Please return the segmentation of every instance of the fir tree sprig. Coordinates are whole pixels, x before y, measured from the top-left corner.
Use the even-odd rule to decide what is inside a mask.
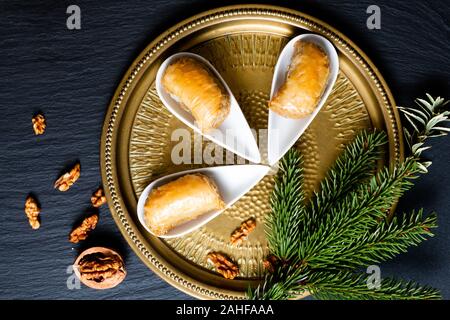
[[[311,201],[310,207],[311,207],[308,219],[315,221],[317,217],[320,217],[323,213],[328,211],[335,202],[337,200],[357,186],[359,182],[363,181],[368,178],[373,174],[376,163],[381,157],[383,152],[381,147],[386,144],[387,140],[385,133],[376,131],[371,133],[364,131],[355,137],[353,143],[347,145],[341,155],[336,161],[326,178],[320,183],[319,191],[315,191]]]
[[[371,231],[377,225],[377,221],[386,217],[388,211],[399,197],[412,186],[410,179],[414,178],[417,171],[416,162],[409,159],[393,169],[384,168],[367,182],[362,184],[354,191],[349,193],[343,200],[335,202],[332,208],[315,221],[307,220],[306,227],[300,226],[301,230],[309,230],[305,232],[300,232],[302,241],[298,244],[299,260],[315,268],[336,265],[334,261],[335,253],[347,249],[347,243],[356,238]]]
[[[301,166],[301,155],[296,151],[291,151],[281,160],[279,173],[271,202],[272,212],[266,224],[270,250],[279,260],[260,286],[253,290],[249,289],[248,296],[253,299],[288,299],[308,291],[317,298],[358,299],[440,299],[438,290],[411,282],[392,279],[382,279],[380,288],[370,288],[366,283],[367,275],[354,271],[369,264],[382,262],[392,258],[432,236],[431,229],[436,227],[436,217],[434,213],[424,218],[423,209],[389,219],[389,210],[401,195],[412,187],[414,179],[424,172],[431,162],[424,162],[420,157],[422,152],[428,148],[424,143],[428,138],[447,134],[450,130],[441,125],[449,119],[449,113],[443,109],[447,102],[440,98],[435,99],[427,95],[429,101],[417,99],[417,104],[425,110],[417,112],[410,108],[402,108],[414,129],[413,133],[405,131],[411,147],[411,154],[405,161],[390,168],[386,167],[374,173],[375,164],[382,156],[380,150],[387,140],[385,134],[378,132],[362,132],[344,151],[321,184],[320,191],[315,193],[306,206],[302,189],[303,173]]]
[[[267,219],[267,224],[266,233],[270,252],[280,260],[290,260],[296,253],[297,243],[299,235],[299,224],[301,223],[305,207],[305,196],[302,188],[303,184],[303,169],[301,165],[302,159],[300,154],[296,149],[291,149],[285,157],[285,160],[280,163],[279,170],[280,174],[277,176],[271,200],[271,206],[272,210]]]
[[[374,284],[368,285],[367,274],[361,273],[355,273],[348,271],[331,272],[327,271],[317,271],[312,273],[308,283],[303,285],[315,298],[327,300],[333,299],[346,300],[402,300],[433,299],[442,299],[439,291],[428,286],[422,286],[412,281],[407,281],[390,278],[382,278],[377,288]]]
[[[304,286],[304,282],[306,279],[306,275],[303,267],[299,268],[294,265],[284,265],[275,267],[274,273],[267,274],[262,284],[253,290],[250,287],[247,293],[247,298],[254,300],[285,300],[293,298],[304,293],[308,289]]]
[[[386,168],[353,191],[343,203],[353,205],[358,212],[352,216],[352,211],[332,208],[328,219],[318,222],[317,241],[305,245],[313,251],[307,257],[289,255],[289,259],[285,259],[278,251],[277,246],[273,245],[276,251],[271,251],[281,260],[272,273],[267,275],[264,283],[255,290],[248,293],[250,299],[289,299],[307,291],[320,289],[320,297],[325,297],[324,288],[328,288],[323,283],[317,284],[314,275],[325,270],[331,274],[347,269],[351,269],[386,260],[405,250],[412,245],[416,245],[432,234],[430,230],[436,226],[435,216],[430,216],[424,219],[421,210],[401,219],[396,217],[392,221],[385,220],[386,214],[384,208],[389,208],[392,204],[411,184],[408,179],[414,178],[417,171],[414,161],[408,160],[399,167],[391,171]],[[292,202],[284,202],[279,189],[272,199],[272,205],[283,210],[279,211],[273,210],[267,224],[267,234],[271,234],[270,230],[283,230],[275,222],[286,221],[293,217],[283,204]],[[287,173],[291,175],[295,172],[302,175],[300,168],[301,158],[299,152],[292,150],[282,159],[276,188],[287,185],[287,181],[281,178]],[[301,247],[306,239],[298,238],[294,237],[284,235],[279,241],[294,246]],[[309,208],[301,204],[301,211],[296,211],[302,222],[307,223]],[[397,297],[402,295],[403,286],[395,286],[393,281],[385,283],[392,285],[387,292],[392,295],[398,288]],[[360,288],[366,298],[370,296],[371,290]],[[378,292],[373,292],[372,299],[385,297]],[[300,192],[297,188],[299,180],[294,179],[297,192],[286,194],[291,195]],[[415,296],[422,291],[421,286],[416,286]],[[349,290],[349,299],[357,294]],[[368,201],[361,202],[359,196]],[[370,188],[373,193],[366,193]],[[328,296],[333,296],[330,289]]]
[[[422,209],[408,214],[404,214],[399,217],[395,216],[390,222],[384,219],[379,222],[375,229],[368,230],[362,235],[341,244],[338,248],[336,247],[321,254],[318,265],[326,266],[330,269],[337,266],[341,269],[347,268],[351,270],[383,262],[393,258],[398,254],[406,252],[410,246],[416,246],[427,238],[434,236],[430,229],[437,228],[437,218],[434,213],[424,218]],[[334,263],[329,265],[330,260]]]
[[[418,161],[420,169],[423,173],[427,173],[428,167],[433,163],[430,161],[423,161],[421,158],[422,152],[431,148],[431,146],[425,144],[429,138],[445,136],[450,132],[450,128],[446,126],[450,121],[450,110],[447,109],[448,101],[440,97],[434,98],[430,95],[426,94],[426,99],[419,98],[415,100],[415,107],[398,107],[409,125],[409,129],[406,125],[403,129],[406,141],[412,155]]]

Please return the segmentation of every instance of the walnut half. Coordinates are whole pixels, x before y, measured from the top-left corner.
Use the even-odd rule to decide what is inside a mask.
[[[45,118],[43,114],[40,113],[33,116],[32,121],[33,128],[35,135],[40,135],[44,134],[46,127],[46,122]]]
[[[67,172],[57,179],[54,184],[54,188],[58,189],[60,191],[66,191],[77,181],[80,176],[80,164],[78,163],[68,172]]]
[[[91,231],[94,230],[98,222],[98,214],[94,214],[84,219],[81,224],[72,231],[69,236],[69,241],[73,243],[78,243],[78,242],[86,239]]]
[[[103,188],[98,188],[93,194],[91,197],[91,202],[93,206],[97,208],[101,206],[106,203],[107,200],[103,190]]]
[[[229,259],[229,258],[222,254],[217,252],[210,252],[207,256],[208,261],[214,264],[217,272],[221,274],[224,278],[229,279],[233,279],[238,275],[239,271],[239,270],[238,266]]]
[[[249,233],[253,231],[256,227],[256,221],[254,218],[250,218],[242,223],[241,224],[232,234],[230,238],[230,241],[232,245],[238,245],[242,243],[245,239],[247,239]]]
[[[34,229],[39,229],[40,225],[39,217],[40,211],[41,211],[37,201],[32,195],[28,195],[25,202],[25,206],[24,210],[29,220],[30,226]]]

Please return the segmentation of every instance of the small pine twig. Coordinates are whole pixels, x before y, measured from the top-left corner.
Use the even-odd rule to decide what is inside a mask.
[[[306,274],[304,269],[291,265],[286,265],[282,266],[278,266],[272,274],[267,274],[263,283],[253,290],[249,289],[247,293],[247,298],[254,300],[285,300],[293,298],[303,293],[307,290],[303,285],[303,281],[306,280]]]
[[[299,260],[315,268],[333,265],[334,261],[331,257],[334,251],[344,249],[347,242],[367,232],[375,227],[378,220],[384,219],[386,213],[400,196],[412,186],[410,179],[414,178],[417,173],[417,167],[414,160],[409,159],[391,170],[386,167],[365,183],[360,184],[355,190],[347,194],[345,198],[341,201],[334,202],[329,212],[324,213],[322,217],[318,217],[316,221],[306,220],[300,231],[302,241],[298,245]]]
[[[315,221],[332,207],[334,203],[353,189],[362,181],[371,177],[373,174],[376,163],[381,157],[383,153],[382,148],[387,142],[387,137],[385,133],[381,131],[377,131],[371,132],[363,131],[356,135],[354,141],[346,146],[343,152],[338,158],[333,166],[329,171],[327,176],[321,183],[319,191],[315,192],[310,205],[311,208],[308,220]]]
[[[425,144],[429,138],[445,136],[450,132],[450,127],[444,126],[450,122],[450,112],[447,107],[448,101],[440,97],[434,98],[430,95],[426,93],[426,99],[421,99],[419,98],[415,100],[416,107],[398,107],[410,128],[404,127],[403,129],[406,141],[412,155],[418,162],[420,168],[423,173],[427,173],[428,167],[433,163],[430,161],[421,161],[422,152],[431,148],[431,146]]]
[[[266,224],[266,233],[268,241],[269,249],[278,259],[287,261],[296,255],[296,250],[299,233],[299,225],[303,218],[305,207],[305,196],[302,188],[303,182],[303,177],[302,158],[299,152],[292,148],[281,161],[271,200],[271,214],[268,216]]]
[[[335,204],[343,199],[362,182],[373,176],[377,161],[382,157],[382,146],[386,144],[387,138],[385,132],[369,132],[363,131],[357,135],[352,143],[348,144],[333,166],[329,171],[327,176],[322,182],[318,191],[314,193],[309,205],[309,209],[305,211],[305,223],[300,226],[300,239],[308,239],[317,228],[321,227],[327,218],[327,215]],[[306,255],[306,252],[298,252],[302,256]]]
[[[332,300],[336,299],[343,300],[415,300],[419,299],[424,300],[433,300],[442,298],[439,291],[428,286],[422,286],[414,282],[387,278],[381,279],[380,283],[378,288],[373,288],[368,285],[367,280],[367,274],[355,273],[347,271],[332,272],[326,271],[318,271],[311,274],[304,286],[315,298],[320,299]]]
[[[423,216],[423,210],[414,211],[409,214],[404,214],[400,217],[394,217],[391,221],[381,220],[375,228],[368,231],[364,234],[360,236],[345,242],[340,246],[324,252],[319,257],[319,265],[324,265],[332,261],[331,269],[334,266],[339,266],[339,269],[355,269],[383,262],[393,258],[397,255],[406,252],[410,246],[416,246],[429,237],[433,237],[432,229],[437,227],[437,218],[435,214],[428,215],[425,219]]]
[[[421,153],[431,147],[424,145],[428,138],[447,135],[450,129],[443,125],[449,122],[450,112],[443,109],[448,103],[439,97],[435,99],[427,94],[428,100],[416,99],[417,108],[399,108],[414,131],[405,128],[405,136],[412,153],[403,162],[391,168],[385,168],[374,174],[374,166],[381,156],[380,147],[386,143],[386,136],[381,133],[360,133],[338,159],[321,185],[320,191],[315,193],[309,205],[305,206],[302,185],[301,155],[297,152],[291,152],[281,161],[281,168],[272,199],[272,212],[269,218],[267,232],[270,250],[280,259],[273,272],[267,275],[264,282],[254,290],[249,289],[248,296],[253,299],[289,299],[307,291],[320,299],[441,299],[439,290],[403,280],[382,279],[380,288],[373,290],[367,284],[366,275],[353,271],[369,264],[385,261],[432,236],[431,229],[436,227],[436,216],[432,214],[424,218],[422,210],[388,220],[387,212],[398,198],[413,186],[412,180],[422,173],[426,173],[431,162],[421,160]]]

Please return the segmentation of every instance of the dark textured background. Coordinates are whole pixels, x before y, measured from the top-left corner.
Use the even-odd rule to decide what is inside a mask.
[[[237,2],[233,1],[181,0],[135,1],[3,1],[0,6],[0,298],[51,299],[161,299],[190,298],[157,277],[136,257],[123,240],[106,207],[101,209],[99,227],[85,245],[106,244],[120,250],[126,259],[128,276],[122,285],[112,290],[97,291],[83,287],[79,290],[68,290],[66,286],[66,269],[73,261],[81,247],[71,245],[67,240],[67,235],[75,221],[89,208],[89,196],[100,183],[99,146],[103,118],[110,99],[122,76],[132,61],[153,38],[170,26],[191,15],[207,9]],[[353,40],[370,56],[390,86],[399,105],[410,105],[414,98],[428,92],[448,97],[449,79],[449,1],[312,1],[280,1],[271,3],[290,7],[311,14],[333,25]],[[450,136],[437,141],[429,156],[434,162],[429,174],[420,179],[413,191],[401,200],[400,211],[423,206],[428,211],[436,210],[439,214],[439,226],[435,237],[382,267],[382,275],[396,275],[440,288],[445,298],[450,299],[450,232]],[[80,180],[66,194],[53,190],[51,186],[62,170],[77,160],[81,161],[82,173]],[[35,193],[42,204],[42,227],[37,231],[32,231],[23,212],[24,199],[29,192]],[[80,5],[82,14],[82,31],[69,31],[66,27],[66,7],[71,4]],[[366,8],[371,4],[380,5],[382,14],[382,29],[370,31],[366,27]],[[48,128],[44,136],[35,137],[32,131],[31,115],[41,109],[47,118]]]

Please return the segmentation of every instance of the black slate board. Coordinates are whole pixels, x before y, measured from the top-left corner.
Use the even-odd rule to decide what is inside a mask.
[[[132,61],[154,37],[179,21],[203,10],[239,2],[198,0],[108,1],[79,0],[75,3],[81,7],[82,29],[69,31],[66,27],[66,8],[73,2],[59,1],[1,1],[0,6],[0,192],[0,299],[186,299],[190,297],[168,285],[147,269],[129,248],[116,227],[106,207],[100,209],[100,226],[87,242],[80,246],[73,246],[66,239],[72,225],[89,209],[89,197],[101,181],[99,167],[99,145],[104,115],[110,99],[122,76]],[[282,5],[308,13],[333,25],[349,37],[365,51],[381,71],[391,88],[398,104],[407,106],[416,97],[426,92],[448,96],[449,80],[449,1],[375,1],[381,8],[381,30],[368,30],[366,26],[366,9],[373,1],[311,1],[273,1],[272,4]],[[435,162],[429,174],[420,179],[413,191],[401,200],[399,211],[423,206],[428,211],[436,210],[440,215],[436,237],[387,264],[382,265],[382,276],[394,275],[434,286],[442,290],[444,298],[450,298],[449,268],[450,222],[450,137],[438,140],[428,156]],[[95,244],[105,244],[116,248],[125,256],[129,276],[118,288],[104,291],[97,291],[84,287],[72,290],[67,289],[67,270],[80,249]],[[59,174],[76,160],[81,162],[82,174],[78,183],[65,194],[54,190],[51,186]],[[42,204],[42,227],[37,231],[32,231],[23,212],[24,199],[29,192],[35,193]],[[30,121],[32,114],[40,110],[44,112],[48,122],[47,133],[35,138]]]

